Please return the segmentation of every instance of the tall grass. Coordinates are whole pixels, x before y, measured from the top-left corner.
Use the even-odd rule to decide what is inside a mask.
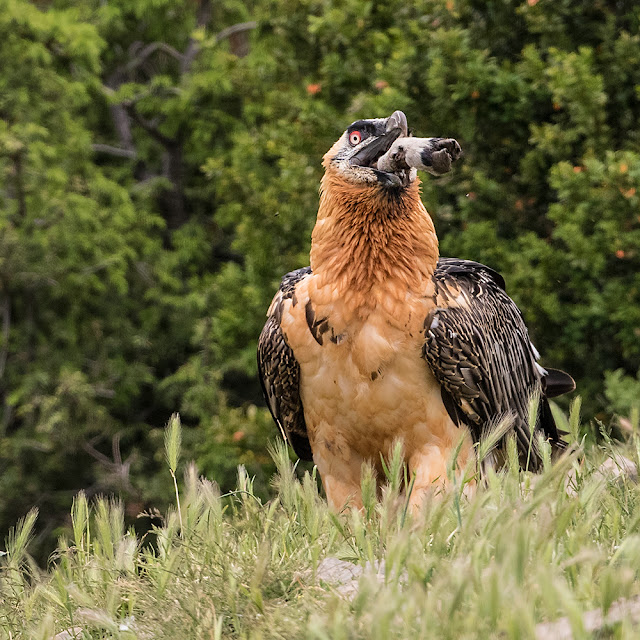
[[[535,638],[537,624],[566,616],[575,638],[593,637],[584,628],[584,612],[595,609],[606,612],[616,600],[640,594],[640,491],[629,479],[604,477],[597,469],[605,459],[617,460],[621,450],[637,463],[640,444],[635,433],[624,446],[609,442],[583,452],[578,446],[556,462],[545,457],[545,470],[536,476],[518,471],[516,452],[508,451],[506,466],[500,473],[486,468],[474,497],[467,497],[461,488],[428,500],[421,518],[414,518],[407,509],[406,490],[412,479],[404,477],[399,446],[386,464],[387,485],[378,497],[370,468],[363,469],[364,510],[333,514],[320,494],[314,471],[299,478],[282,442],[273,443],[272,454],[277,465],[273,500],[263,504],[253,492],[251,480],[240,467],[236,491],[222,497],[215,483],[200,477],[193,466],[186,467],[175,505],[152,532],[141,538],[125,528],[122,504],[102,498],[90,503],[81,492],[72,508],[72,538],[62,539],[47,571],[42,571],[28,558],[27,547],[37,514],[31,512],[9,535],[0,563],[0,638],[59,638],[170,639],[265,638],[369,639],[404,638]],[[322,559],[336,557],[363,567],[354,597],[344,597],[322,570]],[[630,616],[597,637],[638,637]],[[166,444],[174,447],[179,438],[179,423],[174,422]],[[579,429],[576,407],[566,423],[577,437]],[[170,459],[173,474],[178,468],[178,455]],[[484,445],[487,452],[494,444],[490,438]]]

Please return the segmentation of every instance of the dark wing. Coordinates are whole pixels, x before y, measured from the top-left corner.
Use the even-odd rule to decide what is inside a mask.
[[[295,290],[297,283],[312,272],[309,266],[287,274],[284,278],[271,306],[268,318],[259,338],[257,355],[259,376],[266,402],[276,423],[299,457],[304,460],[312,460],[312,454],[307,432],[299,390],[300,368],[291,349],[287,343],[280,325],[284,300],[291,299],[296,305]]]
[[[479,441],[488,424],[506,415],[512,416],[521,460],[529,459],[530,468],[537,468],[540,463],[534,438],[530,448],[531,437],[528,425],[529,403],[533,394],[540,394],[536,431],[540,430],[553,444],[562,445],[545,395],[547,372],[536,363],[538,355],[531,342],[520,311],[506,293],[503,278],[489,267],[471,261],[443,258],[439,261],[434,277],[437,308],[426,319],[423,355],[441,386],[443,402],[454,422],[468,426],[475,441]],[[565,376],[564,385],[569,390],[570,375],[557,372]],[[559,382],[551,386],[557,389]]]

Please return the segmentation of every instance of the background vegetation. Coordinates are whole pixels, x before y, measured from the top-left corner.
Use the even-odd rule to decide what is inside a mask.
[[[503,273],[546,363],[566,369],[576,377],[587,414],[610,424],[613,415],[630,416],[640,395],[640,6],[632,0],[385,0],[184,0],[0,0],[0,325],[0,531],[5,531],[34,504],[41,510],[36,530],[45,558],[77,492],[121,495],[127,519],[148,507],[165,505],[173,482],[162,466],[162,428],[172,411],[181,411],[185,454],[225,490],[234,486],[236,464],[245,463],[258,495],[266,495],[271,466],[264,442],[276,432],[263,406],[256,378],[255,344],[271,297],[283,273],[308,263],[309,234],[315,220],[321,156],[351,120],[404,110],[418,135],[453,136],[461,142],[466,159],[449,177],[424,182],[424,199],[435,220],[443,253],[481,261]]]

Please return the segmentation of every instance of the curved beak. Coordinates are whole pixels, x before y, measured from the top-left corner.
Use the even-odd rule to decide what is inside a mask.
[[[388,118],[386,126],[386,132],[389,133],[396,129],[400,129],[401,135],[402,137],[406,137],[408,134],[408,127],[406,115],[401,111],[397,110]]]

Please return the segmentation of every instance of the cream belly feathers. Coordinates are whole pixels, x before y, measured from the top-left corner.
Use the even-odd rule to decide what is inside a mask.
[[[417,473],[410,503],[418,507],[429,487],[445,484],[450,454],[464,436],[465,445],[460,453],[459,464],[465,467],[472,439],[452,422],[441,400],[440,386],[426,367],[421,355],[424,320],[433,304],[432,286],[427,285],[424,295],[406,294],[394,309],[375,308],[368,311],[358,308],[360,317],[332,327],[340,339],[338,343],[330,341],[319,345],[310,332],[305,319],[305,307],[309,299],[308,291],[314,284],[311,277],[300,284],[297,293],[298,303],[294,308],[290,300],[282,313],[282,328],[300,364],[300,394],[314,461],[318,467],[330,505],[337,510],[348,503],[359,506],[361,465],[369,460],[382,476],[380,456],[389,456],[395,440],[403,441],[410,473]],[[333,298],[317,310],[319,314],[334,318],[345,316],[345,294],[337,290]]]

